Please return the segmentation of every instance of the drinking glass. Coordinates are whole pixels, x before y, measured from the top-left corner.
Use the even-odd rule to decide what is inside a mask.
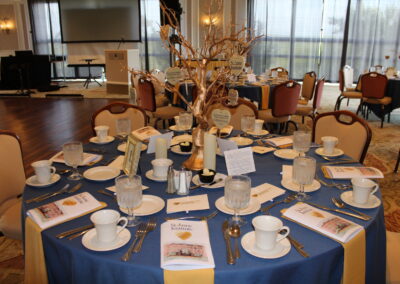
[[[179,115],[179,125],[182,130],[189,130],[192,128],[193,122],[193,117],[191,112],[186,111],[184,112],[180,112]]]
[[[65,164],[72,167],[73,168],[72,173],[68,178],[70,180],[78,180],[82,179],[82,176],[78,171],[77,167],[82,163],[83,159],[83,147],[81,142],[68,142],[63,145],[63,153]]]
[[[300,187],[299,191],[296,196],[296,200],[302,201],[307,199],[310,197],[304,192],[304,187],[313,183],[315,177],[316,167],[316,161],[314,158],[305,156],[299,156],[294,159],[293,164],[293,170],[292,174],[293,182],[299,185]]]
[[[226,207],[233,209],[235,215],[231,218],[230,223],[239,225],[240,226],[246,223],[244,219],[239,216],[240,210],[248,207],[250,200],[251,180],[249,177],[242,175],[235,175],[229,176],[225,179],[224,198]]]
[[[251,131],[254,131],[255,117],[254,115],[243,115],[241,118],[241,129],[244,135],[247,135],[245,134]]]
[[[126,175],[123,175],[116,178],[115,181],[117,197],[117,201],[120,208],[126,208],[128,211],[128,222],[127,227],[133,227],[139,224],[140,222],[139,218],[135,217],[134,213],[134,209],[140,205],[142,201],[142,186],[141,177],[137,175],[130,176]]]
[[[293,134],[293,149],[298,152],[301,154],[299,155],[305,155],[305,154],[309,149],[311,145],[311,134],[307,132],[303,131],[295,131]]]
[[[131,131],[131,120],[128,118],[122,118],[116,120],[116,130],[117,136],[121,137],[121,140],[125,140]]]

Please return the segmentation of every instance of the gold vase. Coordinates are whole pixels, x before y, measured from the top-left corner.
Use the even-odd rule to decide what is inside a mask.
[[[184,167],[191,170],[202,170],[204,166],[204,135],[205,129],[200,126],[202,125],[198,125],[192,132],[192,138],[193,144],[192,149],[192,153],[188,160],[187,160],[183,163],[183,167]]]

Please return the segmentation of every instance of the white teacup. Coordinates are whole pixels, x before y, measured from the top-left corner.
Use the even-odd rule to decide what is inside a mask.
[[[98,142],[104,142],[106,141],[108,136],[109,126],[101,125],[94,127],[96,133]]]
[[[254,132],[257,134],[261,133],[262,132],[262,128],[264,123],[264,120],[258,119],[255,120],[254,128]]]
[[[324,154],[330,155],[334,153],[335,146],[338,144],[338,139],[337,137],[329,136],[325,136],[321,138],[321,139],[323,143],[323,150]]]
[[[47,160],[41,160],[33,163],[31,165],[34,169],[37,181],[42,184],[47,183],[49,182],[56,171],[56,167],[51,166],[52,162],[53,161]]]
[[[172,166],[173,161],[169,159],[162,158],[160,159],[156,159],[152,161],[151,162],[153,166],[153,173],[154,177],[163,178],[164,178],[167,176],[168,168],[171,164]]]
[[[118,234],[127,226],[128,220],[126,217],[120,217],[120,213],[117,211],[109,209],[100,210],[92,214],[90,218],[95,225],[97,241],[103,243],[108,243],[112,242],[116,239]],[[120,221],[124,221],[120,228],[116,227]]]
[[[362,204],[366,204],[369,200],[371,196],[372,195],[378,190],[378,186],[376,183],[369,179],[365,178],[352,178],[351,180],[353,188],[353,200],[355,203]]]
[[[255,244],[258,249],[265,250],[270,250],[274,249],[277,243],[288,236],[290,231],[289,227],[283,225],[282,221],[276,217],[270,216],[261,215],[253,218],[252,223],[255,229]],[[286,232],[283,234],[278,233],[285,228]]]

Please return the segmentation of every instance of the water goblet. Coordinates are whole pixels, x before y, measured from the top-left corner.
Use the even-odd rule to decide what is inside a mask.
[[[293,134],[293,149],[298,152],[299,152],[299,155],[305,155],[306,152],[310,149],[311,143],[311,134],[307,132],[303,131],[295,131]]]
[[[293,182],[300,186],[299,191],[296,196],[296,200],[302,201],[306,200],[310,197],[305,192],[304,187],[313,183],[315,177],[316,167],[316,161],[314,158],[306,156],[299,156],[294,159],[293,164],[293,170],[292,174]]]
[[[179,125],[182,130],[189,130],[192,128],[193,122],[193,118],[192,113],[188,111],[184,111],[179,113]]]
[[[117,137],[121,137],[119,138],[124,141],[131,131],[131,120],[128,118],[121,118],[116,120],[116,129]]]
[[[254,130],[255,118],[255,116],[253,115],[243,115],[241,118],[241,129],[243,133],[244,136],[249,132]]]
[[[81,142],[68,142],[63,145],[63,153],[65,164],[73,168],[72,170],[72,174],[67,178],[70,180],[80,180],[82,179],[82,175],[78,172],[78,166],[82,163],[83,159],[83,147]]]
[[[115,181],[117,197],[117,201],[120,208],[126,208],[128,212],[128,218],[127,216],[128,222],[127,227],[133,227],[139,224],[140,222],[139,218],[135,217],[134,213],[134,209],[140,205],[142,201],[142,186],[141,177],[137,175],[130,176],[126,175],[123,175],[116,178]]]
[[[243,219],[239,215],[240,210],[248,207],[250,200],[251,180],[249,177],[242,175],[235,175],[229,176],[225,179],[224,198],[226,207],[233,209],[234,215],[230,220],[230,224],[236,224],[240,226],[245,224],[247,222]]]

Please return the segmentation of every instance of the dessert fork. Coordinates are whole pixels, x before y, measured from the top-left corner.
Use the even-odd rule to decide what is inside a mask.
[[[145,231],[141,236],[140,240],[139,241],[136,245],[133,251],[137,253],[138,252],[141,250],[144,238],[145,238],[148,233],[154,230],[157,224],[155,218],[151,218],[147,223],[147,225]]]
[[[145,233],[147,224],[145,223],[141,223],[138,228],[135,234],[135,238],[130,246],[126,252],[122,257],[121,260],[126,262],[127,261],[131,258],[132,253],[136,243],[141,236]]]

